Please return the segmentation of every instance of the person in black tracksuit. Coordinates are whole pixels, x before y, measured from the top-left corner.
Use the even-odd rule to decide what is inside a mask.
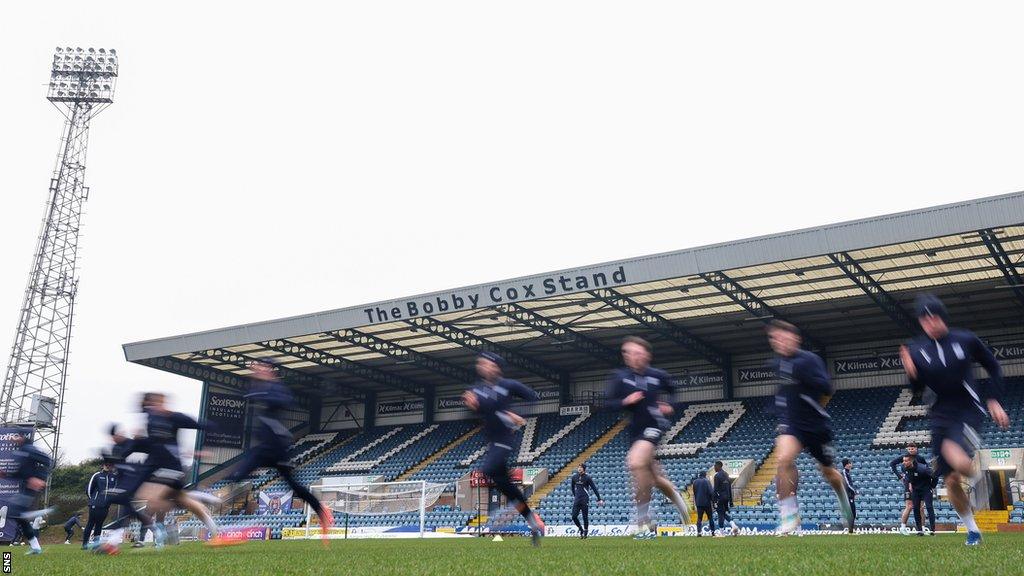
[[[661,398],[662,394],[668,395],[676,390],[677,385],[673,377],[663,370],[651,366],[652,350],[650,343],[640,337],[630,336],[623,340],[621,351],[625,367],[616,370],[609,376],[605,400],[606,406],[629,412],[630,418],[627,429],[630,439],[630,447],[627,453],[627,464],[633,479],[637,509],[637,539],[656,537],[656,527],[650,513],[651,491],[656,487],[674,504],[684,526],[690,524],[690,513],[687,504],[675,486],[663,471],[656,457],[656,450],[664,435],[671,425],[669,418],[674,412],[674,408]]]
[[[948,327],[948,314],[942,302],[933,295],[922,295],[915,301],[915,310],[923,334],[900,348],[901,360],[915,394],[921,394],[926,387],[934,393],[935,399],[929,411],[932,452],[936,456],[934,475],[943,477],[949,499],[967,529],[967,545],[980,545],[982,538],[967,495],[962,488],[962,479],[972,474],[974,453],[980,447],[980,438],[977,431],[988,416],[1001,428],[1007,429],[1011,422],[1001,403],[1003,383],[1001,367],[990,349],[971,331]],[[975,362],[984,367],[989,376],[988,381],[975,381],[974,374]]]
[[[715,534],[715,524],[712,510],[714,501],[714,491],[711,483],[705,474],[698,474],[693,483],[693,498],[696,509],[696,521],[697,537],[703,536],[701,529],[704,515],[708,518],[708,523],[712,536]]]
[[[83,527],[80,520],[81,516],[81,512],[74,512],[63,525],[66,536],[65,544],[69,544],[73,535],[75,527]]]
[[[729,511],[733,504],[731,480],[727,472],[724,472],[722,461],[716,461],[714,465],[715,472],[714,479],[714,495],[718,520],[719,529],[724,531],[725,522],[728,521],[732,530],[734,535],[738,535],[738,527],[732,519]]]
[[[585,540],[588,536],[589,528],[589,493],[588,489],[593,491],[595,496],[598,500],[598,506],[603,505],[603,501],[600,496],[599,492],[591,477],[586,472],[586,464],[580,464],[576,473],[572,476],[570,485],[574,500],[572,510],[572,518],[580,533],[580,538]],[[583,524],[580,524],[579,517],[582,512]]]
[[[51,458],[32,444],[26,432],[15,432],[14,443],[19,447],[12,452],[13,470],[3,474],[3,477],[19,481],[19,492],[5,497],[8,518],[14,519],[23,537],[29,543],[30,549],[27,554],[40,554],[42,550],[38,540],[38,534],[32,524],[33,520],[41,515],[45,515],[48,510],[35,510],[34,506],[38,497],[45,488],[52,464]]]
[[[262,467],[274,468],[293,491],[294,495],[305,501],[319,518],[322,533],[325,537],[333,523],[333,516],[329,508],[323,505],[310,490],[298,482],[292,474],[293,466],[289,461],[288,450],[293,438],[291,432],[280,420],[283,412],[294,405],[294,397],[289,389],[279,380],[276,366],[268,362],[257,362],[251,366],[253,378],[250,392],[245,398],[262,403],[263,407],[262,413],[258,415],[257,444],[246,452],[242,462],[235,468],[227,479],[231,482],[240,482],[256,469]]]
[[[927,465],[917,462],[909,455],[904,455],[902,463],[902,469],[911,491],[916,526],[919,535],[923,535],[923,519],[921,515],[921,507],[922,501],[927,509],[929,522],[929,529],[932,535],[935,530],[935,517],[933,507],[933,499],[932,495],[933,479],[931,470]]]
[[[903,485],[905,506],[901,516],[901,530],[906,528],[913,506],[912,499],[911,489],[902,471],[903,453],[890,461],[889,466],[892,471]],[[906,453],[913,457],[917,462],[927,465],[927,460],[919,454],[917,444],[912,442],[908,444]],[[936,476],[933,480],[937,480]]]
[[[515,433],[524,422],[523,418],[510,411],[513,397],[532,402],[539,400],[539,395],[532,389],[517,381],[503,377],[504,360],[497,354],[485,351],[478,356],[475,368],[480,379],[462,396],[466,406],[483,420],[481,431],[487,441],[487,450],[482,459],[481,470],[524,518],[531,532],[533,545],[538,545],[546,527],[538,513],[531,510],[523,493],[512,481],[509,474],[508,461],[514,441]]]
[[[832,446],[833,436],[831,418],[822,405],[823,397],[831,395],[833,388],[823,360],[816,354],[800,349],[801,337],[798,327],[780,320],[773,320],[768,329],[769,344],[776,355],[771,364],[780,381],[775,397],[775,407],[779,417],[778,434],[776,441],[776,450],[778,454],[778,467],[776,486],[781,518],[779,534],[799,533],[801,525],[797,496],[799,477],[795,459],[806,449],[819,463],[819,470],[835,492],[842,517],[847,525],[853,519],[841,474],[833,467],[835,452]]]
[[[117,488],[118,476],[112,462],[104,462],[101,470],[93,474],[87,486],[86,492],[88,500],[89,510],[88,520],[83,532],[82,548],[87,549],[90,540],[98,541],[105,521],[109,513],[109,507],[108,500]]]
[[[850,533],[854,533],[854,524],[857,516],[855,502],[855,498],[857,495],[857,491],[854,486],[852,480],[852,461],[847,457],[842,460],[842,473],[847,495],[849,500],[852,517],[848,529]]]

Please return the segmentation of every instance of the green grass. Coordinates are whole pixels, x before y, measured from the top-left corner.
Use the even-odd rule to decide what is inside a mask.
[[[526,538],[510,538],[500,544],[483,539],[379,540],[335,540],[325,550],[318,541],[268,541],[212,550],[194,542],[158,552],[151,548],[136,550],[125,547],[117,557],[104,557],[81,551],[77,546],[49,545],[42,556],[24,557],[25,547],[1,548],[14,554],[12,575],[46,576],[103,574],[109,576],[146,576],[322,574],[341,576],[363,576],[373,574],[429,575],[519,575],[550,574],[572,576],[611,574],[702,575],[706,574],[751,575],[759,574],[840,575],[915,573],[952,575],[1019,574],[1024,564],[1024,534],[987,534],[982,547],[964,547],[964,534],[920,538],[889,535],[840,536],[705,538],[662,538],[656,541],[635,542],[628,538],[546,539],[540,548],[532,548]]]

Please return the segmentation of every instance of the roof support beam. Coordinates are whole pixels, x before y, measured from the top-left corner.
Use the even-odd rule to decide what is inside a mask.
[[[416,317],[405,321],[411,326],[467,348],[478,351],[489,351],[501,354],[508,364],[532,373],[555,384],[560,384],[568,377],[560,371],[530,357],[461,329],[451,324],[428,317]]]
[[[561,343],[566,344],[613,367],[621,365],[621,357],[617,351],[562,324],[541,315],[528,308],[518,304],[504,304],[493,307],[494,309],[522,325],[527,326],[552,338]]]
[[[334,393],[339,393],[337,384],[309,374],[282,366],[278,370],[281,379],[287,383],[301,386],[321,394],[329,392]],[[220,349],[214,349],[191,353],[199,357],[216,361],[220,363],[231,364],[239,368],[248,369],[253,362],[264,361],[266,359]],[[343,399],[362,399],[365,395],[360,391],[347,388],[341,392]]]
[[[1019,302],[1024,306],[1024,280],[1019,273],[1015,264],[1007,254],[994,229],[984,229],[977,232],[986,246],[1003,275],[1011,289],[1017,297]]]
[[[590,290],[590,294],[609,305],[628,317],[640,323],[649,329],[693,352],[716,366],[723,368],[727,367],[729,363],[728,356],[683,328],[672,322],[651,309],[627,296],[613,289]]]
[[[339,371],[379,384],[421,397],[424,396],[425,386],[409,379],[360,363],[351,361],[324,351],[315,349],[305,345],[282,339],[262,342],[258,344],[266,349],[297,358]]]
[[[158,358],[139,360],[138,363],[174,374],[220,385],[243,392],[247,390],[247,379],[235,375],[231,373],[216,369],[209,366],[182,360],[172,357],[162,357]]]
[[[722,271],[702,273],[698,275],[749,312],[756,318],[768,325],[773,318],[789,322],[774,309],[749,290],[739,284]],[[817,349],[819,352],[825,350],[824,344],[805,331],[801,329],[802,340],[811,348]]]
[[[398,359],[409,361],[415,365],[432,371],[460,383],[466,384],[476,379],[475,372],[464,367],[418,352],[411,348],[397,344],[368,333],[353,329],[326,332],[325,335],[341,343],[354,344],[369,350]]]
[[[916,334],[918,330],[918,324],[899,302],[880,286],[878,282],[852,257],[845,251],[827,255],[846,275],[849,279],[855,283],[895,322],[909,334]]]

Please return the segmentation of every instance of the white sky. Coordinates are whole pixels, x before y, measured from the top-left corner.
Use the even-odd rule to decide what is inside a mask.
[[[6,2],[0,9],[0,271],[0,338],[5,356],[12,340],[63,121],[44,96],[54,46],[115,47],[122,58],[115,104],[93,122],[87,179],[91,192],[82,240],[81,278],[62,443],[71,461],[89,457],[101,443],[104,423],[124,420],[141,390],[171,390],[181,411],[197,413],[200,383],[124,362],[121,343],[290,315],[1024,189],[1024,89],[1021,3],[824,2],[341,2],[325,7],[296,2],[87,2]]]

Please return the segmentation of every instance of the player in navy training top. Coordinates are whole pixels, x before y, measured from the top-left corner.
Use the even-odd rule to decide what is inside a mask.
[[[510,410],[513,396],[529,401],[539,400],[539,396],[535,391],[519,382],[503,377],[504,360],[497,354],[485,351],[478,356],[475,368],[480,378],[471,389],[463,393],[463,399],[468,408],[479,415],[482,421],[482,432],[488,443],[488,447],[480,468],[524,518],[531,531],[533,544],[538,545],[544,533],[545,527],[540,515],[530,509],[522,492],[509,478],[508,459],[511,452],[515,433],[524,423],[524,419]]]
[[[257,445],[247,451],[243,460],[232,472],[227,479],[232,482],[240,482],[256,469],[261,467],[274,468],[293,491],[294,495],[306,502],[319,518],[323,538],[325,539],[333,522],[333,516],[329,508],[325,506],[304,486],[297,482],[292,474],[293,467],[289,461],[288,450],[292,442],[291,431],[279,420],[283,411],[293,406],[294,398],[291,392],[278,378],[277,367],[269,362],[261,361],[251,364],[252,376],[251,390],[245,398],[263,403],[263,411],[257,418],[259,425],[257,432]]]
[[[842,475],[833,467],[835,454],[832,444],[833,437],[830,417],[822,405],[822,398],[832,394],[833,389],[823,361],[819,356],[800,348],[801,338],[799,331],[794,325],[776,319],[767,328],[769,343],[776,356],[771,363],[780,381],[775,397],[775,405],[779,418],[776,452],[779,456],[776,483],[781,518],[779,534],[788,534],[800,531],[799,509],[796,497],[799,479],[796,459],[803,450],[807,450],[819,463],[819,469],[836,494],[841,514],[847,527],[852,526],[853,518]]]
[[[97,499],[96,505],[107,510],[114,505],[118,506],[119,515],[106,530],[101,530],[102,543],[94,542],[86,542],[86,548],[90,549],[98,545],[98,553],[117,554],[124,535],[124,529],[133,517],[139,521],[143,531],[153,530],[155,544],[162,547],[163,541],[163,533],[160,528],[155,527],[153,518],[137,509],[133,502],[137,493],[150,472],[147,464],[130,462],[126,459],[133,454],[145,452],[141,440],[132,439],[119,433],[116,425],[112,425],[109,430],[112,444],[103,455],[103,463],[112,465],[117,473],[118,480],[116,485],[108,490]]]
[[[900,470],[902,466],[903,453],[889,462],[890,468],[904,487],[904,497],[905,505],[901,517],[901,532],[907,533],[907,523],[913,507],[912,498],[912,493],[909,485],[906,481],[904,474]],[[910,454],[916,461],[927,465],[928,463],[918,452],[918,447],[915,441],[908,444],[906,454]],[[937,478],[933,478],[933,482],[937,481]]]
[[[903,456],[901,464],[903,473],[912,495],[912,501],[915,508],[914,515],[918,536],[923,535],[923,529],[922,504],[927,508],[929,521],[929,534],[934,535],[935,527],[935,518],[932,493],[933,483],[932,471],[927,465],[918,461],[912,456],[908,454]]]
[[[844,458],[841,463],[842,465],[842,473],[846,490],[850,505],[852,518],[848,529],[850,533],[854,533],[854,525],[857,516],[855,500],[857,491],[853,484],[852,475],[853,462],[848,458]]]
[[[216,546],[240,543],[240,539],[221,536],[218,526],[205,506],[185,491],[185,473],[181,464],[178,434],[181,429],[205,429],[205,425],[186,415],[167,408],[165,394],[150,392],[143,395],[142,410],[147,418],[147,435],[139,450],[147,454],[146,464],[149,474],[139,492],[139,498],[147,501],[149,510],[155,516],[168,513],[174,503],[190,511],[203,522],[210,534],[209,544]]]
[[[650,344],[642,338],[630,336],[624,339],[621,350],[625,367],[614,371],[609,378],[606,395],[606,402],[609,407],[616,407],[630,413],[630,421],[627,428],[630,438],[630,445],[626,462],[633,478],[637,508],[638,539],[655,537],[657,533],[656,527],[650,515],[651,488],[656,487],[677,507],[683,526],[690,524],[689,508],[682,496],[663,472],[656,458],[656,449],[670,425],[669,418],[674,411],[670,404],[659,399],[661,394],[670,394],[676,387],[674,380],[667,372],[650,366],[652,352]]]
[[[15,431],[12,440],[18,446],[12,453],[12,470],[2,474],[2,477],[20,481],[18,492],[4,497],[7,517],[14,519],[23,537],[29,544],[30,548],[27,554],[40,554],[42,550],[38,540],[38,531],[34,528],[32,521],[49,513],[52,509],[34,510],[35,501],[46,486],[52,464],[50,457],[34,446],[27,434],[21,431]]]
[[[593,492],[598,501],[598,505],[602,506],[604,502],[591,476],[587,474],[585,464],[581,463],[571,478],[570,486],[573,497],[573,503],[571,515],[573,521],[579,531],[581,539],[587,539],[589,530],[589,490]],[[582,526],[578,518],[582,512],[583,520]]]
[[[942,302],[934,295],[921,295],[914,305],[923,334],[900,348],[901,359],[913,389],[919,393],[927,386],[936,396],[930,410],[932,452],[936,455],[935,474],[943,477],[950,501],[968,530],[967,545],[981,544],[981,534],[974,519],[969,500],[961,485],[963,477],[971,475],[974,452],[981,443],[976,431],[988,415],[1003,429],[1009,428],[1009,419],[1000,402],[1002,390],[1002,375],[1000,365],[988,348],[970,331],[948,327],[948,314]],[[976,382],[973,376],[974,362],[981,364],[989,374],[989,380]]]

